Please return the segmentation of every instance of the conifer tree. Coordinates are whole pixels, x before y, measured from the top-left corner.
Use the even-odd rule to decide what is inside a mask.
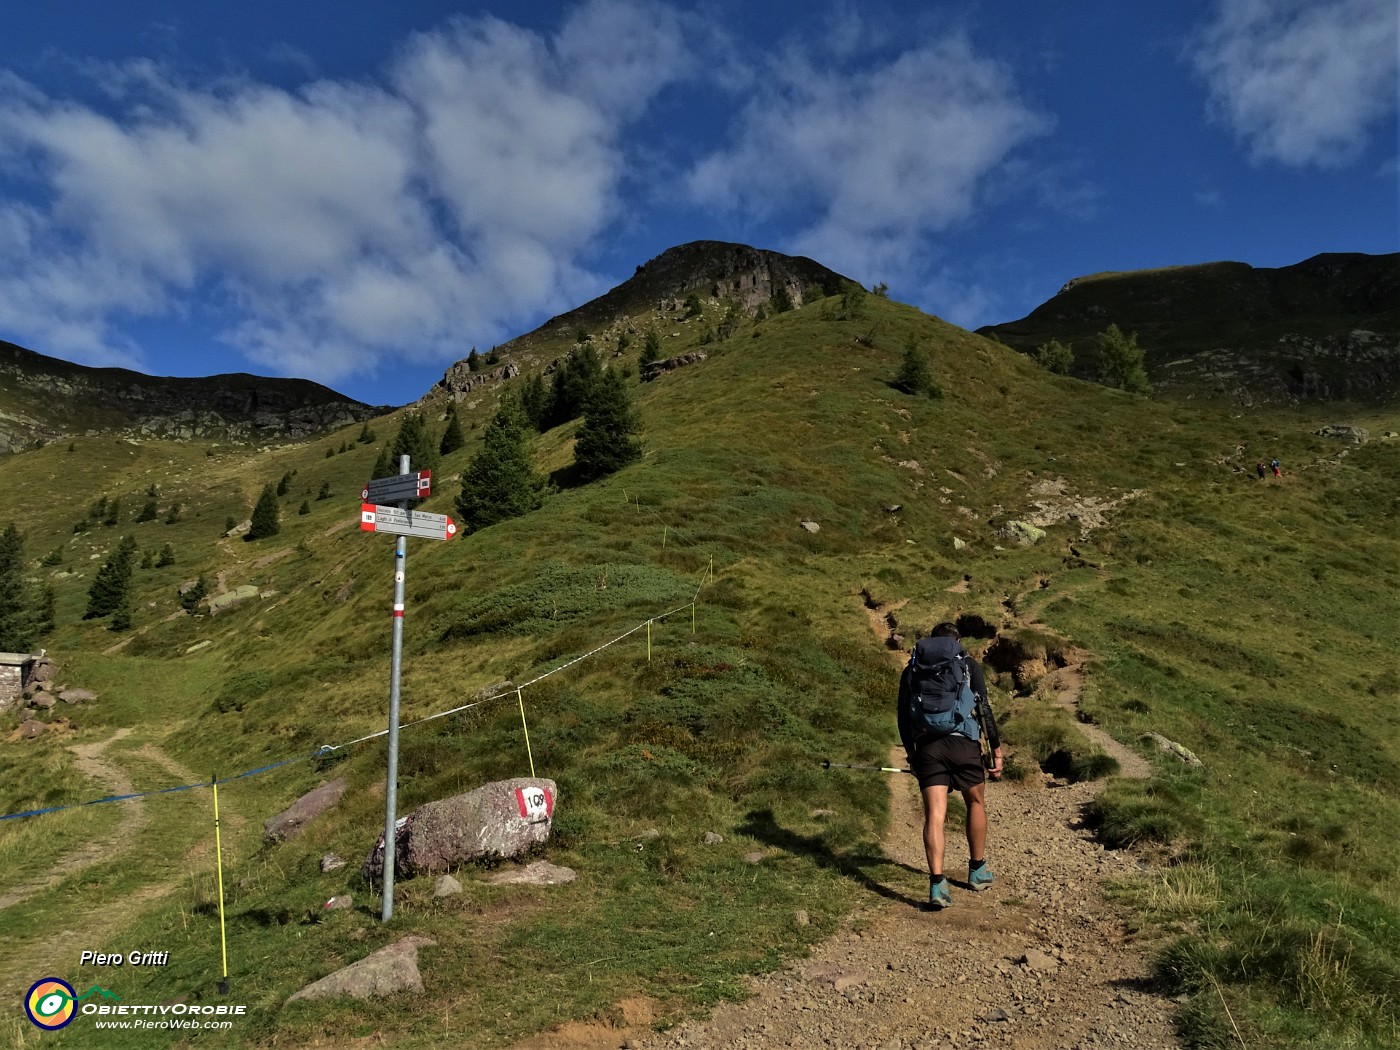
[[[30,589],[24,573],[24,540],[14,524],[10,522],[0,535],[0,650],[11,652],[29,652],[37,632],[37,625],[31,601]]]
[[[366,422],[363,426],[361,432],[357,438],[357,442],[368,444],[373,443],[376,439],[376,435]]]
[[[641,429],[620,369],[610,369],[602,373],[588,401],[576,441],[574,466],[577,477],[585,482],[613,473],[642,457],[641,445],[631,437]]]
[[[113,499],[106,503],[106,512],[102,523],[107,526],[114,526],[119,523],[120,507],[120,499]]]
[[[179,596],[181,605],[187,613],[194,613],[200,602],[208,592],[208,585],[206,577],[201,573],[194,585]]]
[[[465,446],[466,443],[454,403],[448,410],[446,428],[439,444],[439,451],[441,455],[447,455]]]
[[[551,396],[540,373],[531,374],[522,387],[520,398],[521,409],[528,423],[536,430],[541,432],[547,428],[551,405]]]
[[[147,499],[138,513],[135,519],[136,523],[142,523],[155,520],[158,515],[158,504],[156,499],[152,497]]]
[[[292,475],[289,470],[283,474],[276,487],[276,496],[281,497],[287,495],[292,479]]]
[[[306,515],[310,513],[309,500],[304,500],[298,510],[298,515]]]
[[[376,479],[390,476],[398,473],[396,463],[391,463],[389,446],[381,445],[379,454],[373,468],[371,478]]]
[[[554,426],[578,417],[582,412],[602,372],[601,362],[592,346],[586,344],[574,348],[554,374],[554,378],[550,416],[550,425]]]
[[[439,460],[438,442],[434,440],[423,416],[416,413],[409,413],[404,416],[390,451],[390,475],[398,474],[398,466],[403,453],[410,456],[410,471],[431,470],[437,467]]]
[[[51,632],[56,624],[56,594],[52,585],[46,584],[42,589],[40,599],[37,606],[36,628],[37,633],[41,635]]]
[[[172,525],[176,523],[180,520],[181,510],[181,504],[177,501],[172,503],[164,520],[165,525]]]
[[[467,358],[468,371],[475,374],[481,370],[482,361],[480,356],[477,351],[476,347],[472,347]]]
[[[250,528],[245,537],[245,541],[254,541],[277,534],[280,530],[279,507],[273,485],[265,485],[252,513]]]
[[[316,498],[318,501],[330,498],[331,492],[329,481],[324,480]]]
[[[538,508],[543,502],[544,481],[534,471],[531,460],[526,419],[517,405],[507,400],[484,431],[482,447],[463,474],[461,490],[454,504],[468,528],[475,530],[521,515]]]
[[[90,619],[108,615],[114,613],[128,593],[135,566],[135,556],[138,549],[134,536],[125,536],[103,564],[95,576],[88,593],[88,606],[83,618]]]
[[[155,564],[158,568],[168,566],[174,564],[176,560],[172,543],[165,543],[161,549]]]
[[[895,378],[894,385],[904,392],[915,395],[926,395],[937,398],[941,393],[935,381],[926,357],[923,351],[912,339],[906,345],[900,369]]]
[[[643,348],[639,361],[644,366],[659,360],[661,351],[661,344],[659,336],[654,328],[648,330],[645,336]]]
[[[116,632],[130,630],[133,625],[133,613],[131,596],[128,589],[122,595],[116,607],[113,611],[109,626],[109,630]]]

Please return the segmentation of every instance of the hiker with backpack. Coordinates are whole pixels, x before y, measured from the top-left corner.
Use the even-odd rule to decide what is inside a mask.
[[[999,778],[1002,771],[1001,740],[987,697],[984,673],[980,664],[969,656],[961,644],[957,626],[946,622],[936,625],[915,647],[899,682],[898,729],[911,770],[919,780],[925,811],[924,840],[930,875],[929,907],[938,911],[954,903],[943,868],[945,848],[944,825],[950,789],[961,792],[967,808],[966,831],[969,849],[968,887],[980,893],[995,881],[986,861],[987,818],[985,802],[986,777]],[[991,760],[984,766],[980,741],[985,738]]]

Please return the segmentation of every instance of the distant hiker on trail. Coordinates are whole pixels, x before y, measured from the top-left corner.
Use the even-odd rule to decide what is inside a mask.
[[[1281,477],[1281,465],[1279,460],[1276,458],[1271,461],[1270,465],[1274,477]]]
[[[1259,461],[1256,468],[1259,479],[1264,479],[1266,475],[1266,466],[1263,461]]]
[[[986,863],[987,818],[985,803],[985,776],[998,779],[1003,769],[999,733],[989,704],[982,667],[962,647],[957,626],[947,622],[938,624],[915,647],[899,682],[898,727],[912,773],[918,778],[925,808],[924,840],[930,875],[929,907],[939,910],[954,903],[943,867],[945,848],[944,825],[950,788],[961,792],[967,808],[966,832],[969,848],[969,887],[977,892],[992,886],[993,875]],[[985,770],[979,741],[985,733],[992,758],[991,770]]]

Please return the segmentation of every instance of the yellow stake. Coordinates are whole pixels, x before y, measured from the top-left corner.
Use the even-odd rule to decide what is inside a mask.
[[[218,811],[217,774],[210,778],[213,790],[214,822],[216,837],[216,858],[218,874],[219,908],[222,960],[222,969],[223,979],[226,984],[228,976],[223,884],[222,875],[221,841],[220,824]]]
[[[652,623],[649,619],[647,622],[647,657],[649,663],[651,660],[651,629]]]
[[[518,687],[517,694],[527,748],[527,755],[529,759],[531,778],[535,777],[535,768],[533,762],[533,758],[528,733],[528,726],[526,722],[525,711],[523,704],[523,696],[522,689]]]
[[[663,525],[663,548],[665,550],[668,530],[668,525]]]
[[[696,608],[695,603],[692,603],[692,634],[696,633]]]

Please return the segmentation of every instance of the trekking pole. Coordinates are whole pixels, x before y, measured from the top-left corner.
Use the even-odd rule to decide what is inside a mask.
[[[827,759],[822,761],[822,768],[826,770],[837,768],[868,771],[875,771],[891,773],[901,773],[912,774],[912,770],[896,767],[884,767],[872,765],[866,765],[835,763]]]

